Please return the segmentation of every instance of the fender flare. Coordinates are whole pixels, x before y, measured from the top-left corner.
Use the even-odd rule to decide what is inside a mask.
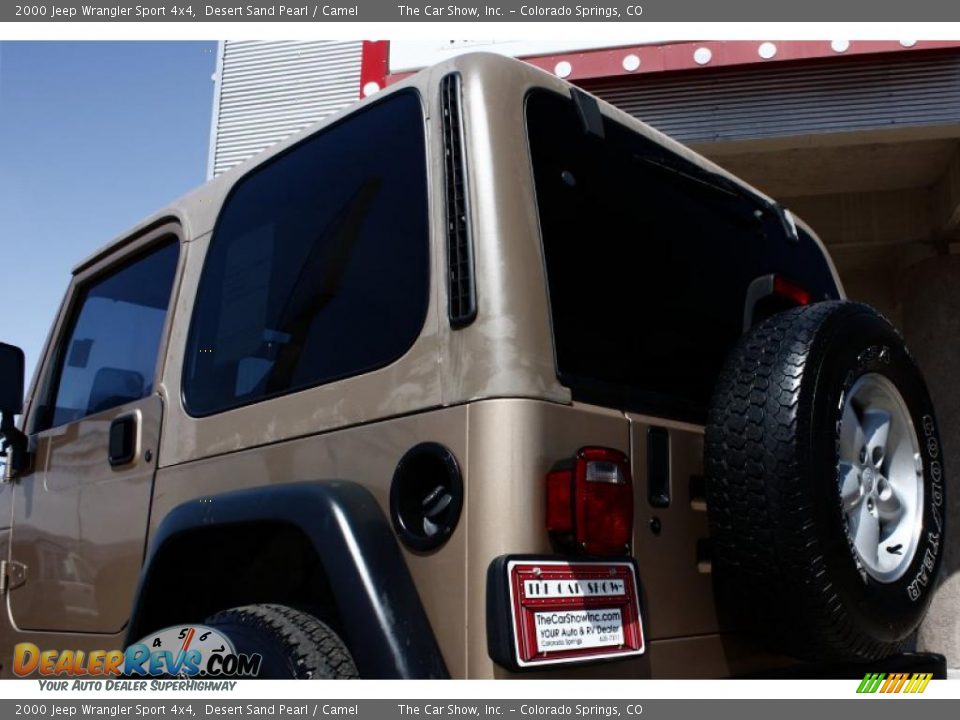
[[[362,678],[449,678],[449,674],[400,549],[388,521],[371,492],[357,483],[346,481],[312,481],[246,489],[197,498],[175,507],[162,521],[153,538],[143,566],[126,637],[126,647],[156,628],[145,627],[142,608],[157,579],[151,569],[168,542],[189,531],[265,521],[289,523],[299,529],[309,540],[333,588],[334,599],[345,631],[345,639]]]

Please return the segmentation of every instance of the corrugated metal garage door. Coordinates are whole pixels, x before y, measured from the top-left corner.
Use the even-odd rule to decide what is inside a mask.
[[[329,41],[303,42],[227,41],[223,44],[218,71],[211,139],[209,176],[215,176],[302,128],[358,100],[362,49],[362,41],[343,42]]]
[[[729,140],[852,131],[907,126],[956,123],[960,117],[960,53],[861,59],[839,59],[801,66],[773,65],[734,70],[703,70],[693,73],[637,76],[608,81],[583,83],[588,90],[682,142]]]

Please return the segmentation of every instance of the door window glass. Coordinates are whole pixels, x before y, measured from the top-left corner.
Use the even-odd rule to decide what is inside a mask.
[[[178,243],[172,239],[105,277],[94,280],[80,291],[79,301],[65,340],[61,345],[53,405],[46,414],[46,427],[58,426],[144,397],[152,393],[159,345],[169,303],[178,257]]]

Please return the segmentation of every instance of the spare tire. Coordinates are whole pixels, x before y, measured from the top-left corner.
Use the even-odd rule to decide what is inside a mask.
[[[850,302],[824,302],[779,313],[748,332],[732,352],[718,380],[705,437],[706,488],[718,602],[738,626],[756,631],[771,649],[816,661],[874,660],[900,651],[921,621],[929,603],[944,550],[944,476],[940,442],[933,407],[923,379],[898,332],[870,306]]]

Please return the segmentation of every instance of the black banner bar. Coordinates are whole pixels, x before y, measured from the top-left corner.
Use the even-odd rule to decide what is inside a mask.
[[[627,2],[535,3],[518,0],[469,0],[426,2],[418,0],[342,0],[338,2],[273,2],[269,0],[251,3],[210,0],[203,2],[177,2],[173,0],[143,0],[134,3],[59,0],[52,2],[3,3],[0,7],[0,22],[302,22],[319,23],[342,22],[458,22],[685,22],[948,22],[960,20],[960,3],[955,0],[913,0],[907,3],[896,0],[805,0],[801,2],[773,2],[761,0],[631,0]]]

